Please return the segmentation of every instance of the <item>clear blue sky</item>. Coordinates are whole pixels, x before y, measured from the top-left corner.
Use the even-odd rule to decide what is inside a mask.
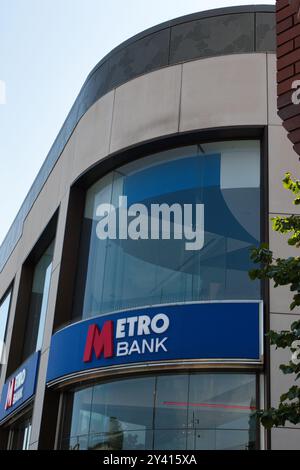
[[[0,0],[0,79],[6,82],[6,105],[0,105],[0,244],[5,236],[39,169],[46,156],[86,77],[96,63],[113,48],[136,33],[164,21],[183,15],[203,10],[235,5],[258,4],[274,4],[276,1],[186,0]]]

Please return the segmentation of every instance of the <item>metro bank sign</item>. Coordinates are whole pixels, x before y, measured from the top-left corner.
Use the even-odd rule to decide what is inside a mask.
[[[6,418],[21,407],[26,405],[29,400],[33,397],[35,393],[37,376],[39,365],[40,352],[38,350],[28,358],[14,373],[6,382],[3,387],[1,395],[0,408],[0,422]]]
[[[47,374],[47,384],[55,383],[77,374],[79,375],[101,369],[129,367],[174,361],[242,362],[263,363],[263,306],[261,301],[226,301],[168,305],[145,308],[105,315],[75,323],[55,333],[52,337]]]
[[[157,314],[152,319],[147,315],[135,316],[116,320],[116,330],[115,335],[116,341],[116,349],[114,352],[114,323],[112,319],[105,322],[101,332],[96,323],[89,326],[83,359],[85,363],[91,363],[94,352],[97,359],[100,359],[102,352],[105,359],[111,358],[115,355],[117,357],[130,356],[134,354],[157,353],[161,350],[167,352],[167,344],[168,337],[159,338],[159,336],[148,340],[142,337],[148,337],[152,334],[157,335],[161,335],[168,330],[170,322],[169,317],[165,314]],[[135,335],[140,339],[131,340]],[[128,337],[128,341],[124,340]]]

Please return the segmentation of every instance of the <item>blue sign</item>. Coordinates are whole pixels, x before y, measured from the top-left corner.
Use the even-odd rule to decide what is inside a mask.
[[[1,394],[0,411],[0,421],[4,419],[16,410],[34,395],[36,387],[37,374],[39,363],[40,351],[36,352],[25,361],[5,383]]]
[[[93,318],[71,325],[55,333],[52,338],[47,375],[47,383],[69,375],[93,369],[141,363],[176,360],[205,360],[242,361],[260,362],[262,358],[262,302],[215,302],[170,305],[137,309]]]

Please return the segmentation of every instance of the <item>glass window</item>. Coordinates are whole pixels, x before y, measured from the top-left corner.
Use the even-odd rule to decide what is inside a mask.
[[[8,449],[11,450],[28,450],[29,448],[31,432],[31,417],[30,417],[18,422],[18,423],[11,427],[10,431]]]
[[[165,428],[165,427],[178,429],[187,427],[188,415],[188,397],[189,375],[177,375],[171,376],[158,376],[157,381],[156,396],[155,427],[156,429]]]
[[[93,392],[92,408],[91,433],[99,433],[100,430],[111,433],[117,429],[122,431],[131,430],[135,430],[144,431],[145,429],[153,427],[153,411],[154,389],[155,384],[153,378],[139,378],[137,379],[125,380],[118,382],[113,382],[101,385],[95,386]],[[139,395],[139,400],[135,399]]]
[[[65,404],[65,417],[62,436],[61,448],[68,449],[115,450],[170,450],[174,449],[193,450],[212,450],[223,449],[250,450],[256,448],[256,421],[254,413],[256,409],[256,378],[255,374],[195,373],[193,374],[161,375],[121,380],[97,385],[71,393]]]
[[[102,384],[75,392],[68,400],[65,409],[65,423],[63,435],[63,446],[67,445],[71,448],[78,447],[82,449],[84,445],[93,450],[108,449],[120,450],[124,448],[131,449],[145,449],[148,445],[152,445],[152,433],[148,430],[153,428],[153,414],[155,377],[126,380]],[[70,433],[69,444],[65,436]]]
[[[71,436],[83,436],[89,434],[90,429],[91,409],[92,393],[92,389],[88,388],[77,392],[74,396],[73,407],[73,417],[71,424]]]
[[[29,307],[27,326],[26,330],[23,354],[23,360],[29,357],[34,351],[41,349],[45,324],[51,276],[53,252],[54,248],[54,240],[44,253],[34,268],[32,288]]]
[[[210,449],[230,449],[245,450],[255,447],[255,427],[252,426],[253,413],[256,409],[255,376],[238,374],[196,374],[190,376],[188,424],[190,428],[194,429],[194,440],[195,450]],[[230,434],[231,438],[227,439]]]
[[[5,363],[6,361],[5,353],[5,349],[4,342],[5,344],[7,326],[10,306],[11,299],[11,295],[12,291],[10,290],[6,295],[0,304],[0,372],[1,370],[1,365]]]
[[[248,275],[251,264],[249,258],[249,248],[260,242],[260,141],[233,141],[198,145],[175,149],[142,158],[118,169],[104,177],[88,190],[83,223],[79,267],[74,305],[74,318],[86,318],[113,311],[153,304],[210,300],[261,299],[260,283],[250,281]],[[193,207],[193,223],[189,228],[194,229],[197,222],[195,208],[197,204],[204,206],[204,242],[200,242],[197,249],[187,250],[187,240],[185,236],[178,238],[178,229],[183,234],[188,225],[184,223],[185,207]],[[128,210],[135,204],[142,204],[144,209],[138,225],[139,239],[122,236],[121,225],[126,210],[125,197]],[[115,209],[110,215],[116,217],[116,239],[111,234],[105,239],[100,239],[97,230],[102,219],[99,210],[102,204],[111,204]],[[152,214],[153,203],[157,205],[167,204],[169,208],[175,203],[180,212],[166,214]],[[153,237],[152,227],[158,227],[158,237]],[[169,239],[164,223],[170,221]],[[128,212],[128,225],[135,219]]]

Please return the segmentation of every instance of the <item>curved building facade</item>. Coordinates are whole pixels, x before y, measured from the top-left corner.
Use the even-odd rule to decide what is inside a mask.
[[[214,10],[182,17],[147,30],[122,44],[101,61],[89,75],[0,249],[0,339],[4,344],[1,369],[0,444],[3,449],[190,450],[298,448],[299,429],[292,426],[267,433],[255,423],[254,410],[275,405],[287,385],[278,368],[283,356],[268,347],[264,331],[283,328],[291,322],[288,291],[249,280],[249,249],[265,240],[283,256],[287,250],[269,229],[270,215],[291,212],[291,204],[279,188],[288,160],[291,172],[296,165],[295,154],[277,115],[276,101],[275,8],[266,6],[251,6]]]

